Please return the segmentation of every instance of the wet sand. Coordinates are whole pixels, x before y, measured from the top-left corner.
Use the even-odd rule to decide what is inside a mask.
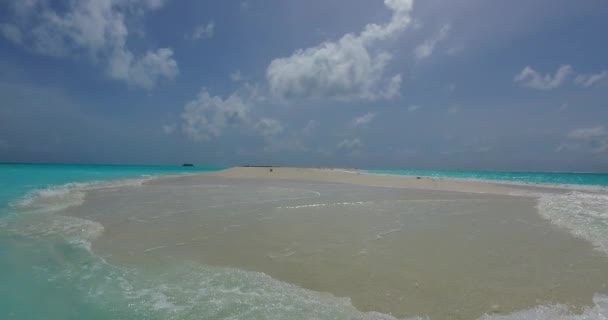
[[[130,186],[90,191],[83,206],[70,208],[66,214],[99,221],[106,230],[93,244],[93,250],[113,263],[141,268],[162,268],[177,261],[191,261],[266,273],[274,278],[316,291],[351,298],[354,306],[363,311],[376,311],[402,317],[427,315],[432,319],[476,319],[487,313],[507,313],[531,308],[541,304],[565,304],[576,310],[591,305],[594,293],[608,293],[608,258],[588,243],[551,224],[537,213],[535,198],[509,195],[518,191],[518,187],[476,182],[460,182],[427,178],[374,176],[332,170],[296,169],[237,168],[215,173],[156,180],[141,187]]]

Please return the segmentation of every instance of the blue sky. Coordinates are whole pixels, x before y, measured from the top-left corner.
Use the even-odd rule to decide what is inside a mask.
[[[2,1],[0,13],[0,162],[36,162],[174,164],[189,162],[205,165],[274,164],[280,165],[439,169],[608,171],[608,44],[604,34],[608,27],[608,4],[604,1],[534,0],[528,1],[446,0],[204,1],[146,0]]]

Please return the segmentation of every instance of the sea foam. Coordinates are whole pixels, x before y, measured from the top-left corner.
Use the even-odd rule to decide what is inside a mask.
[[[554,224],[567,229],[576,236],[591,242],[600,250],[608,255],[608,194],[594,193],[588,193],[575,191],[564,194],[542,194],[539,199],[538,206],[539,213]]]

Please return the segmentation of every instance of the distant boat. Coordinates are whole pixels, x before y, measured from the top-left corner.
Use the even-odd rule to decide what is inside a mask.
[[[184,167],[194,167],[194,164],[189,163],[185,163],[181,166]]]

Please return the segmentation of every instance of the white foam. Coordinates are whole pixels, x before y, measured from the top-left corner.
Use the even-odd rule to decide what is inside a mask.
[[[278,209],[294,209],[309,208],[313,208],[331,206],[355,206],[372,204],[375,202],[369,201],[359,201],[357,202],[350,202],[328,203],[319,203],[303,205],[291,206],[282,206],[276,208]]]
[[[20,211],[46,211],[51,212],[63,210],[73,206],[81,205],[85,199],[86,192],[91,190],[102,189],[111,189],[119,187],[132,186],[141,186],[145,182],[156,178],[152,177],[146,178],[110,181],[96,181],[84,183],[75,182],[33,191],[23,198],[12,204],[13,207]]]
[[[594,185],[570,184],[566,184],[538,182],[532,182],[512,180],[499,180],[475,178],[461,178],[455,177],[433,176],[421,176],[433,180],[442,180],[462,182],[476,182],[493,184],[497,185],[501,185],[525,187],[535,187],[549,189],[561,189],[592,192],[608,192],[608,187],[604,186]],[[359,173],[371,175],[402,177],[410,178],[417,177],[416,175],[408,175],[385,173],[372,173],[364,171],[358,171]]]
[[[73,244],[89,249],[92,241],[103,233],[104,229],[103,225],[97,222],[80,218],[48,214],[50,215],[31,215],[20,217],[11,221],[9,230],[13,233],[32,238],[62,238]]]
[[[99,189],[129,186],[140,186],[145,182],[155,178],[144,178],[112,181],[81,183],[71,183],[30,192],[25,198],[11,204],[15,212],[0,219],[0,227],[4,231],[32,238],[61,238],[74,245],[90,250],[91,241],[103,233],[104,228],[100,223],[86,219],[61,215],[56,213],[71,207],[80,205],[84,203],[87,191]]]
[[[582,314],[576,314],[570,311],[567,307],[562,305],[548,306],[539,306],[529,310],[516,312],[506,315],[486,315],[480,318],[480,320],[608,320],[608,296],[596,294],[593,299],[594,305],[593,307],[585,309]]]
[[[574,191],[564,194],[544,194],[540,196],[538,206],[539,213],[554,224],[567,229],[576,236],[587,240],[594,244],[598,249],[608,254],[608,194],[592,193],[587,193]]]
[[[376,312],[361,312],[354,307],[350,299],[312,291],[274,279],[263,273],[227,268],[220,268],[184,263],[174,268],[167,268],[162,272],[146,273],[114,267],[106,263],[101,258],[91,255],[93,261],[78,260],[61,266],[59,275],[55,275],[51,281],[72,281],[81,289],[84,297],[103,308],[115,309],[124,304],[128,307],[126,315],[134,314],[141,318],[168,319],[232,319],[236,320],[255,319],[282,319],[397,320],[395,316]],[[519,311],[504,315],[494,314],[482,316],[478,320],[608,320],[608,296],[596,294],[593,300],[593,306],[586,308],[579,315],[573,312],[565,305],[542,305],[526,310]],[[413,317],[408,319],[429,319],[424,317]]]

